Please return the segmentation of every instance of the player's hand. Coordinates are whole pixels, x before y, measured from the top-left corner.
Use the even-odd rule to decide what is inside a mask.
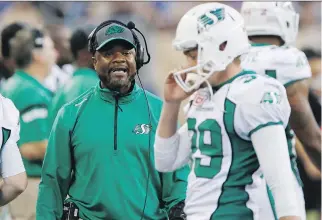
[[[164,98],[166,102],[171,103],[179,103],[191,95],[194,91],[187,93],[177,84],[174,78],[173,73],[174,73],[184,68],[179,68],[181,69],[176,69],[172,70],[166,79],[164,89]],[[185,72],[183,75],[183,80],[185,80],[187,74]]]

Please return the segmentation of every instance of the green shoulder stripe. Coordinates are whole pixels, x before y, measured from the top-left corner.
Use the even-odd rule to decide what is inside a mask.
[[[252,134],[258,130],[259,130],[264,127],[275,125],[281,124],[282,126],[283,124],[283,122],[279,121],[277,122],[269,122],[265,124],[258,125],[257,127],[253,129],[249,132],[248,137],[251,137]]]

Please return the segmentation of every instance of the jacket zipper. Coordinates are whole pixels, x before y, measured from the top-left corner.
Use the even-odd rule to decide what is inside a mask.
[[[118,100],[119,102],[118,96],[115,96],[115,104],[114,119],[114,150],[117,150],[117,127],[118,111]]]

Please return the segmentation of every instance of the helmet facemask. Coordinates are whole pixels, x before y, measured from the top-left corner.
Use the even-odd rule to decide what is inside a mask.
[[[199,33],[196,41],[198,45],[198,58],[196,66],[179,71],[173,74],[176,81],[184,91],[188,93],[193,91],[199,89],[202,84],[205,84],[212,92],[212,86],[208,80],[212,75],[226,69],[229,64],[232,63],[235,58],[248,51],[250,44],[249,45],[246,32],[243,26],[243,21],[240,15],[236,20],[235,14],[224,13],[226,8],[218,8],[213,10],[208,10],[198,18],[198,31]],[[187,77],[183,77],[185,73]]]

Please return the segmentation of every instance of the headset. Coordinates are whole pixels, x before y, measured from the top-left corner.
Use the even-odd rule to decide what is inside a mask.
[[[44,34],[41,30],[36,28],[33,28],[30,30],[33,38],[34,48],[42,48],[43,46]]]
[[[96,40],[96,33],[104,27],[109,25],[115,23],[124,27],[130,30],[133,36],[135,42],[136,52],[136,59],[135,57],[137,70],[138,70],[144,65],[149,63],[150,61],[150,54],[149,54],[147,45],[146,40],[143,34],[136,28],[134,23],[132,21],[128,22],[128,24],[127,25],[117,20],[109,20],[101,23],[98,27],[94,29],[88,37],[88,51],[94,54],[98,45],[97,41]],[[144,47],[142,47],[140,42],[137,36],[133,30],[135,30],[140,33],[144,40],[147,51],[148,60],[144,62],[145,50],[144,52]]]
[[[146,93],[139,76],[139,69],[144,65],[149,63],[151,58],[148,49],[145,37],[144,36],[135,26],[135,24],[131,21],[126,25],[123,23],[119,21],[115,20],[109,20],[101,23],[98,27],[94,29],[88,37],[88,51],[93,54],[96,52],[96,48],[98,47],[98,44],[96,40],[96,34],[100,29],[113,23],[119,24],[120,25],[130,30],[133,36],[135,42],[136,50],[136,56],[135,60],[136,60],[137,75],[141,86],[143,90],[147,105],[148,110],[149,122],[151,131],[152,129],[152,116],[148,99]],[[144,201],[144,203],[140,220],[142,220],[143,219],[146,206],[149,185],[150,173],[150,169],[148,169],[147,181],[146,186],[146,193]],[[144,61],[144,56],[145,54],[144,49],[141,45],[139,40],[137,36],[133,30],[136,30],[143,37],[148,58],[147,61]],[[149,132],[148,145],[148,160],[151,161],[151,134],[153,132]]]

